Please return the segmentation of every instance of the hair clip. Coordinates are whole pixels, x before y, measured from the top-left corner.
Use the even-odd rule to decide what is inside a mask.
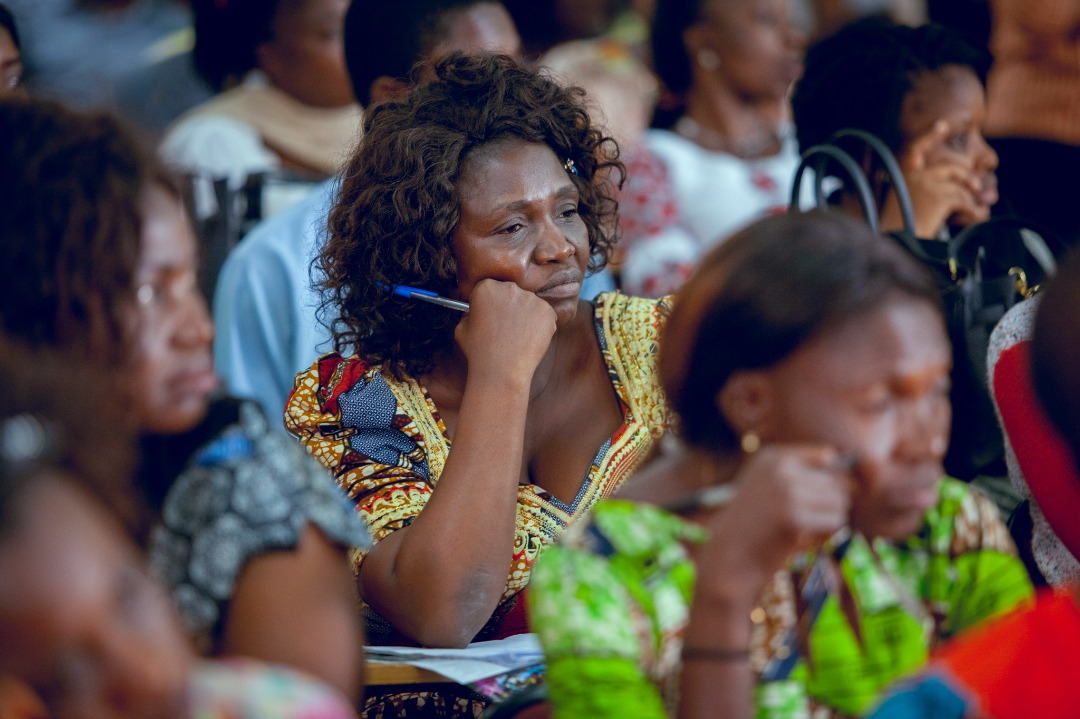
[[[565,170],[570,173],[576,176],[579,175],[578,169],[577,169],[573,160],[569,158],[567,158],[563,165]]]

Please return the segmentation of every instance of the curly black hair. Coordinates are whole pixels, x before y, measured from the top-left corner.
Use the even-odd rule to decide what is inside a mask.
[[[103,365],[120,366],[128,355],[127,310],[134,301],[134,278],[141,247],[141,206],[146,190],[154,183],[175,194],[175,187],[164,168],[117,119],[105,114],[80,114],[49,101],[17,98],[0,100],[0,185],[0,291],[0,332],[33,348],[49,347],[70,350]]]
[[[578,174],[571,175],[580,192],[579,213],[587,228],[593,269],[605,266],[615,238],[617,204],[613,194],[624,173],[615,142],[593,124],[583,106],[583,90],[561,86],[550,78],[521,67],[510,57],[487,55],[468,57],[456,52],[436,65],[436,80],[419,85],[420,77],[404,101],[379,104],[366,113],[362,138],[345,170],[341,188],[329,218],[329,239],[315,262],[323,274],[323,316],[336,316],[332,329],[337,350],[351,349],[371,365],[383,364],[393,377],[430,372],[440,354],[450,349],[459,315],[441,308],[391,298],[384,288],[402,283],[446,294],[456,288],[456,267],[450,239],[459,219],[458,180],[465,160],[475,149],[508,137],[547,145],[558,157],[572,160]]]
[[[804,74],[794,87],[792,108],[799,146],[803,150],[826,141],[836,131],[847,128],[859,128],[873,133],[897,153],[909,139],[902,136],[900,122],[903,103],[918,76],[950,66],[970,67],[984,85],[991,60],[986,53],[970,45],[954,31],[935,25],[912,27],[895,24],[885,19],[876,18],[853,23],[815,44],[807,51]]]

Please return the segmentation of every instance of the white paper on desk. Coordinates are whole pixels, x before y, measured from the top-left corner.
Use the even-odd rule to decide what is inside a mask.
[[[538,640],[534,634],[522,634],[499,640],[472,643],[463,649],[433,649],[418,647],[378,646],[365,646],[365,657],[370,661],[380,661],[409,664],[435,672],[461,684],[467,684],[497,675],[543,663],[543,657]]]

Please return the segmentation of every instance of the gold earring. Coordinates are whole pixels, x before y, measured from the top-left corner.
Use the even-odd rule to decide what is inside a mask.
[[[698,64],[704,69],[708,71],[714,71],[720,67],[720,59],[717,53],[710,49],[705,48],[700,50],[696,54],[696,59]]]
[[[761,444],[761,440],[758,434],[753,431],[748,431],[740,437],[740,446],[743,452],[748,455],[752,455],[760,449]]]

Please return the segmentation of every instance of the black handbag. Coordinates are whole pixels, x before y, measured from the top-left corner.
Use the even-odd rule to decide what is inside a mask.
[[[1054,267],[1054,257],[1064,251],[1065,245],[1026,220],[1014,217],[995,218],[968,227],[947,241],[916,238],[914,230],[914,216],[910,196],[895,156],[879,138],[857,128],[836,132],[826,145],[814,147],[805,153],[796,176],[799,185],[806,166],[817,172],[816,188],[823,187],[827,176],[840,180],[827,162],[841,155],[820,149],[831,146],[853,162],[840,162],[844,175],[854,179],[853,163],[861,178],[849,181],[865,212],[868,195],[874,214],[866,213],[871,226],[877,229],[877,205],[869,182],[854,157],[860,147],[871,156],[871,167],[887,176],[899,201],[904,228],[885,235],[898,243],[933,272],[941,292],[947,328],[953,348],[954,360],[951,394],[953,421],[945,468],[951,476],[968,481],[981,474],[1004,475],[1004,443],[990,397],[987,375],[986,358],[990,333],[1008,309],[1031,294]],[[815,193],[815,202],[822,206],[827,200],[820,191]],[[797,206],[798,185],[792,191],[792,209]],[[1047,243],[1047,237],[1057,246],[1056,254]]]

